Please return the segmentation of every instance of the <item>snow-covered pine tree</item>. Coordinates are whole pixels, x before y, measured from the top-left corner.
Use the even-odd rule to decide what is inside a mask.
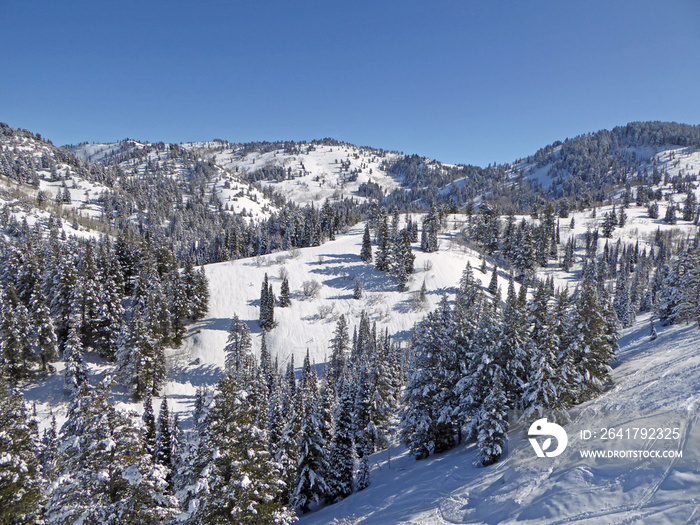
[[[321,432],[320,412],[317,399],[312,394],[306,398],[298,445],[299,454],[294,489],[292,493],[292,505],[303,513],[308,512],[312,505],[318,504],[325,498],[329,491],[326,481],[326,477],[328,473],[327,445]]]
[[[144,402],[144,411],[142,417],[144,432],[144,436],[146,451],[155,459],[157,440],[157,433],[156,424],[151,394],[150,392],[146,394]]]
[[[285,275],[282,279],[280,290],[280,295],[278,303],[279,307],[288,307],[291,305],[289,284],[288,277]]]
[[[502,374],[503,387],[510,407],[515,408],[515,403],[521,399],[529,373],[529,356],[532,350],[532,344],[527,331],[527,313],[521,306],[515,293],[514,282],[511,277],[508,287],[506,301],[499,327],[499,339],[503,353]]]
[[[59,460],[60,479],[50,487],[46,523],[53,525],[81,522],[106,524],[141,523],[155,523],[162,522],[173,516],[177,509],[177,500],[165,494],[167,487],[163,470],[153,466],[151,455],[146,449],[142,431],[133,423],[132,417],[117,410],[109,401],[112,384],[108,382],[93,389],[84,382],[75,396],[64,428]]]
[[[37,281],[32,292],[30,303],[32,315],[33,337],[35,352],[39,359],[42,371],[47,372],[49,363],[56,360],[58,356],[58,348],[54,325],[39,282]]]
[[[609,363],[613,358],[617,347],[616,316],[614,310],[606,300],[599,298],[598,292],[588,276],[584,275],[579,291],[572,326],[576,327],[570,348],[574,364],[582,378],[581,389],[576,398],[577,402],[584,401],[600,393],[610,378],[610,368]]]
[[[0,374],[0,524],[27,524],[39,522],[40,517],[39,512],[42,499],[42,475],[39,457],[38,437],[35,428],[30,423],[22,394],[17,390],[12,390]]]
[[[489,392],[480,407],[478,417],[478,428],[477,445],[481,462],[485,466],[491,465],[499,460],[503,453],[507,439],[508,423],[508,400],[503,385],[501,369],[497,368],[492,379]]]
[[[455,445],[459,431],[459,424],[453,416],[459,404],[456,385],[460,377],[460,359],[455,340],[455,321],[445,295],[437,309],[429,314],[416,326],[411,346],[412,359],[408,380],[403,397],[404,406],[401,415],[400,432],[402,440],[412,454],[418,459],[422,459],[435,452],[443,451]]]
[[[372,263],[372,255],[371,240],[370,233],[369,222],[366,222],[362,241],[362,245],[360,255],[361,260],[366,263]]]
[[[539,283],[530,302],[528,320],[530,327],[530,338],[534,346],[530,359],[529,368],[531,372],[531,377],[524,390],[523,399],[524,419],[529,420],[542,416],[545,412],[550,413],[560,411],[564,406],[564,379],[559,376],[558,346],[559,342],[552,324],[552,318],[548,303],[550,299],[549,293],[543,284]]]
[[[185,275],[185,290],[187,291],[188,303],[190,306],[190,318],[195,321],[203,318],[206,314],[208,310],[209,295],[208,282],[203,266],[199,271],[193,271],[190,277],[186,272]]]
[[[224,350],[225,358],[225,368],[228,375],[234,378],[242,384],[252,375],[253,361],[251,349],[251,339],[250,332],[247,325],[238,318],[235,313],[229,328],[229,336]]]
[[[259,315],[259,325],[265,330],[269,330],[271,327],[271,321],[269,307],[270,304],[269,299],[269,283],[267,273],[265,273],[264,279],[261,288]]]
[[[199,460],[201,467],[197,484],[192,488],[198,500],[189,522],[203,525],[228,523],[237,524],[255,523],[286,524],[293,522],[294,518],[282,499],[283,483],[281,483],[279,463],[271,459],[266,447],[267,431],[255,425],[255,406],[257,401],[253,392],[240,386],[230,377],[219,383],[213,406],[207,417],[204,439],[200,452],[204,457]]]
[[[23,365],[23,356],[26,352],[25,346],[30,343],[28,328],[28,313],[25,306],[25,319],[21,324],[17,322],[17,312],[22,306],[14,286],[11,282],[2,293],[2,318],[0,322],[0,332],[2,336],[0,343],[2,347],[2,371],[14,381],[24,377],[26,369]]]
[[[137,305],[134,309],[126,332],[120,341],[117,359],[120,369],[121,376],[128,385],[135,400],[142,400],[148,391],[153,395],[157,395],[166,377],[166,372],[164,351],[159,339],[151,330],[151,321],[145,308],[141,308]]]
[[[326,375],[327,383],[330,387],[335,389],[338,381],[346,365],[346,361],[349,356],[349,336],[347,324],[345,316],[341,314],[336,325],[333,339],[331,341],[330,354]]]
[[[423,220],[421,238],[421,247],[424,252],[434,252],[438,250],[438,234],[440,226],[440,222],[439,215],[436,208],[432,207],[429,212]]]
[[[363,290],[361,282],[358,277],[355,280],[355,284],[353,294],[353,299],[358,300],[362,298],[363,294]]]
[[[345,377],[341,376],[337,385],[338,393],[338,401],[335,408],[335,429],[331,443],[328,460],[329,464],[327,502],[334,503],[350,495],[353,490],[353,476],[355,457],[354,437],[355,431],[353,420],[354,403],[352,389]]]
[[[377,250],[375,264],[377,270],[385,272],[390,270],[393,264],[393,260],[391,248],[391,242],[390,231],[388,223],[388,217],[385,208],[380,208],[379,216],[376,219],[376,232],[375,236],[377,245]]]
[[[160,408],[157,424],[157,434],[155,456],[155,464],[163,466],[166,470],[166,480],[170,488],[172,488],[172,480],[174,465],[173,457],[176,450],[176,445],[172,431],[167,400],[167,396],[164,395]]]
[[[267,308],[268,316],[268,324],[270,330],[275,326],[274,315],[274,310],[276,302],[275,295],[273,291],[272,285],[270,283],[267,296],[268,304]]]
[[[83,384],[87,383],[88,377],[88,370],[83,358],[83,349],[78,326],[78,320],[70,320],[69,334],[63,349],[63,358],[65,362],[64,385],[67,391],[73,394],[77,392]]]
[[[492,295],[495,295],[498,289],[498,268],[495,264],[492,275],[492,276],[487,289]]]

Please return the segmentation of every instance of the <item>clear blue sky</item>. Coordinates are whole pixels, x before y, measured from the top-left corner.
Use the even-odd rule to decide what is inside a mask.
[[[208,1],[69,1],[0,0],[0,121],[43,134],[57,144],[113,141],[128,137],[141,140],[179,142],[220,138],[238,142],[257,140],[302,140],[331,137],[357,144],[426,155],[447,162],[485,165],[491,162],[510,162],[554,141],[636,120],[668,120],[700,124],[700,1],[462,1],[402,2]]]

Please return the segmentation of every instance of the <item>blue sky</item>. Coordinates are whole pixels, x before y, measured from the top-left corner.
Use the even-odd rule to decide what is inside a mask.
[[[133,139],[174,142],[220,138],[236,142],[259,140],[302,140],[331,137],[357,144],[426,155],[447,162],[485,165],[491,162],[510,162],[554,141],[636,120],[671,120],[700,125],[700,1],[617,1],[543,2],[539,1],[369,2],[242,1],[142,2],[130,1],[50,2],[0,0],[0,34],[4,35],[0,61],[0,121],[37,132],[59,144]]]

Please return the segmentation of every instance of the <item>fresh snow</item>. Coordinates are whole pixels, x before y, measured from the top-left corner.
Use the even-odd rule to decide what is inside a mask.
[[[520,426],[509,432],[510,450],[507,458],[489,467],[480,467],[476,447],[464,445],[417,462],[400,446],[372,455],[371,487],[340,502],[303,517],[299,523],[306,525],[331,523],[335,519],[347,519],[347,523],[380,524],[530,523],[535,524],[583,523],[587,524],[638,523],[671,524],[700,522],[700,428],[697,424],[697,413],[700,400],[700,332],[696,326],[676,326],[659,329],[659,338],[652,343],[648,338],[649,316],[640,316],[636,326],[622,332],[620,352],[613,373],[614,387],[598,398],[579,407],[572,422],[564,426],[569,436],[569,447],[558,458],[537,458],[524,436],[526,429]],[[581,459],[578,455],[580,430],[590,429],[649,426],[648,414],[676,413],[684,414],[680,440],[671,442],[670,449],[683,450],[683,460],[626,460]],[[606,447],[621,450],[626,447],[618,442]]]

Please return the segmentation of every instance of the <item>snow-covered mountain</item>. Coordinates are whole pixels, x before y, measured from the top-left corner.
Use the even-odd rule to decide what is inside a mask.
[[[92,239],[137,236],[132,253],[147,259],[152,234],[160,244],[157,265],[162,278],[177,271],[176,258],[218,262],[201,266],[209,282],[209,310],[204,317],[188,325],[181,346],[165,348],[167,375],[158,397],[166,396],[183,429],[191,430],[198,389],[213,389],[224,376],[225,349],[232,320],[236,315],[251,332],[253,354],[261,353],[261,285],[266,277],[277,297],[283,280],[289,282],[291,305],[275,308],[274,326],[266,334],[267,349],[283,370],[293,360],[297,373],[307,352],[319,374],[327,364],[338,320],[344,316],[352,333],[363,317],[406,349],[410,345],[414,326],[446,296],[453,303],[463,270],[469,264],[488,298],[504,299],[511,273],[522,270],[514,247],[489,246],[494,218],[503,213],[496,237],[506,239],[505,228],[520,229],[524,244],[551,218],[549,255],[522,273],[522,282],[544,281],[573,292],[580,282],[584,264],[594,258],[609,295],[622,287],[614,278],[620,253],[650,254],[664,285],[677,255],[697,235],[700,156],[697,145],[684,143],[689,134],[652,139],[664,145],[640,146],[647,138],[629,140],[630,130],[601,133],[555,144],[511,165],[491,167],[449,166],[427,159],[326,140],[309,143],[265,143],[241,145],[218,141],[174,145],[133,141],[58,148],[27,131],[3,129],[0,154],[0,203],[7,247],[18,238],[25,250],[60,216],[63,233]],[[564,427],[569,437],[568,451],[556,458],[536,458],[520,424],[510,426],[508,455],[492,466],[480,466],[476,447],[466,444],[417,462],[398,441],[394,426],[390,447],[371,456],[371,487],[303,516],[302,523],[610,523],[700,523],[697,495],[700,487],[700,431],[696,426],[700,378],[699,335],[695,325],[663,326],[646,310],[621,333],[620,348],[613,363],[612,386],[602,395],[577,407]],[[436,251],[423,250],[418,240],[410,244],[415,269],[400,292],[396,271],[384,272],[360,258],[366,217],[376,237],[378,211],[382,206],[399,208],[420,224],[433,204],[444,215]],[[666,462],[580,458],[585,430],[644,428],[662,424],[678,429],[677,439],[650,439],[634,446],[682,451],[684,458]],[[59,359],[54,372],[22,383],[25,400],[34,405],[41,430],[49,429],[53,415],[60,428],[68,419],[72,398],[64,389],[65,362]],[[118,365],[87,351],[88,379],[93,385],[118,374]],[[116,407],[142,412],[123,386],[111,389]],[[318,228],[319,238],[291,244],[284,231]],[[21,257],[7,255],[6,268],[23,267]],[[20,284],[31,279],[4,272],[3,280]],[[125,311],[131,312],[138,297],[124,296]],[[615,439],[598,443],[603,450],[615,449]],[[338,204],[337,212],[326,212],[329,202]],[[652,322],[659,338],[649,340]],[[407,224],[402,213],[395,229]],[[232,247],[245,242],[248,251]]]

